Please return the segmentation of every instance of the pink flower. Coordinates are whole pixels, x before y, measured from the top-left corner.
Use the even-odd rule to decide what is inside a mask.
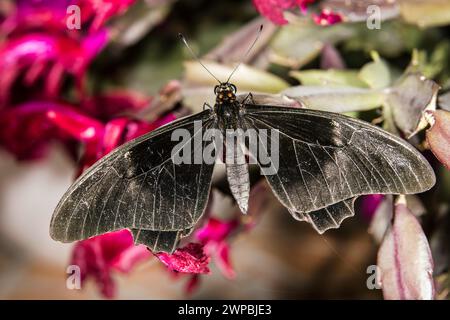
[[[115,285],[112,276],[112,272],[117,271],[124,273],[129,273],[137,264],[150,258],[151,255],[144,245],[134,245],[132,233],[127,229],[112,232],[85,240],[78,242],[75,246],[72,255],[71,264],[80,267],[82,284],[90,277],[94,278],[98,284],[101,292],[105,297],[110,298],[114,297],[115,293]]]
[[[0,72],[2,76],[0,80],[0,107],[4,106],[9,103],[11,96],[11,89],[22,76],[24,80],[21,84],[29,87],[39,84],[38,80],[42,80],[43,88],[36,89],[39,99],[55,98],[60,93],[60,88],[65,76],[69,75],[74,77],[80,95],[84,94],[83,89],[84,76],[89,65],[106,44],[108,40],[108,33],[104,27],[105,22],[112,16],[124,13],[129,6],[133,4],[134,0],[22,0],[17,2],[15,11],[0,24],[0,37],[5,39],[0,45]],[[67,23],[68,14],[66,10],[71,5],[78,5],[82,13],[82,22],[81,29],[68,30]],[[86,26],[90,28],[86,32]]]
[[[343,20],[343,16],[338,13],[333,12],[329,10],[325,9],[318,15],[314,14],[313,17],[314,22],[319,25],[323,26],[327,26],[342,22]]]
[[[69,74],[74,77],[78,86],[79,90],[82,90],[84,77],[87,67],[93,59],[105,45],[107,40],[107,35],[106,31],[99,31],[98,33],[92,34],[79,41],[68,37],[38,33],[32,33],[9,39],[0,46],[0,74],[2,74],[0,81],[0,107],[5,105],[9,102],[11,87],[21,75],[24,75],[24,85],[29,86],[36,84],[38,80],[42,79],[44,83],[44,95],[40,98],[50,98],[55,97],[59,92],[62,81],[65,74]]]
[[[194,243],[188,243],[185,247],[179,248],[172,254],[170,254],[163,252],[153,254],[162,262],[167,266],[169,270],[177,272],[195,274],[206,274],[211,273],[208,266],[210,259],[205,253],[204,249],[202,244]]]
[[[56,103],[40,101],[35,101],[26,103],[6,109],[0,110],[0,145],[15,155],[17,159],[22,160],[36,159],[44,156],[49,143],[56,140],[62,142],[70,153],[74,154],[76,149],[71,134],[67,131],[63,131],[56,127],[48,116],[49,114],[63,110],[69,115],[73,116],[72,124],[65,124],[73,131],[76,124],[83,123],[83,127],[78,129],[78,135],[85,138],[89,131],[98,130],[98,124],[80,114],[74,109],[67,105]]]
[[[15,14],[10,16],[2,27],[3,31],[6,32],[35,28],[60,31],[66,29],[67,18],[68,18],[67,8],[72,5],[80,7],[82,28],[85,31],[85,26],[89,27],[89,32],[94,32],[100,30],[111,17],[123,14],[129,7],[135,3],[135,0],[16,0],[16,10]]]
[[[291,9],[295,7],[299,7],[303,14],[305,15],[308,4],[314,3],[315,0],[253,0],[253,4],[260,13],[274,23],[279,25],[283,25],[289,22],[284,18],[283,13],[286,10]]]
[[[35,101],[9,107],[0,111],[0,144],[20,159],[34,159],[44,155],[48,143],[55,140],[63,143],[75,158],[76,147],[76,143],[81,143],[85,146],[80,163],[80,173],[100,158],[118,146],[128,141],[176,119],[175,115],[170,113],[152,122],[143,121],[129,117],[116,117],[116,114],[128,111],[132,113],[143,108],[149,99],[141,96],[137,99],[139,95],[131,92],[121,92],[88,99],[86,103],[81,105],[71,105],[59,102],[43,101]],[[107,108],[103,103],[108,100]],[[96,118],[90,114],[95,112]],[[95,102],[100,104],[95,108]]]

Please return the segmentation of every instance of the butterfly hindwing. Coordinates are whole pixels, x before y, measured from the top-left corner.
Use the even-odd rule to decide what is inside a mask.
[[[269,141],[266,152],[270,154],[271,143],[278,143],[278,169],[275,174],[265,175],[271,187],[281,202],[292,212],[297,212],[300,217],[306,213],[320,211],[309,216],[322,232],[336,223],[336,218],[330,219],[329,223],[319,221],[318,218],[329,219],[330,214],[349,216],[345,200],[364,194],[405,194],[422,192],[431,188],[435,182],[434,172],[423,156],[409,144],[377,127],[365,122],[342,115],[328,112],[306,109],[247,104],[244,117],[247,127],[255,129],[278,130],[278,141]],[[333,204],[339,204],[327,213],[324,209]]]
[[[191,159],[198,148],[203,148],[214,142],[201,140],[201,136],[204,130],[213,126],[214,122],[211,117],[211,111],[207,110],[200,113],[178,120],[138,138],[118,148],[97,162],[75,182],[63,197],[55,210],[51,223],[50,232],[53,239],[65,242],[79,240],[107,232],[124,228],[130,228],[136,237],[135,241],[145,244],[151,248],[162,249],[173,248],[181,234],[193,227],[203,213],[207,203],[214,164],[197,163],[193,161],[189,163],[175,164],[171,156],[172,151],[181,141],[172,141],[172,133],[177,129],[181,129],[190,135],[191,147],[187,148],[191,153]],[[200,135],[201,145],[197,145],[191,141]],[[200,127],[193,122],[201,123]]]

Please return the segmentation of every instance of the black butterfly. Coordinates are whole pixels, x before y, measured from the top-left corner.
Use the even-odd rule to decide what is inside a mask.
[[[257,141],[246,140],[232,145],[225,143],[227,175],[232,193],[242,211],[246,213],[250,187],[247,163],[244,158],[247,148],[263,169],[275,165],[269,157],[269,163],[257,152],[252,152],[252,143],[268,150],[277,145],[279,152],[275,171],[265,174],[268,182],[277,197],[296,219],[308,221],[321,233],[330,228],[337,228],[344,219],[353,215],[353,203],[357,196],[367,194],[406,194],[424,192],[435,184],[435,175],[429,164],[419,152],[403,140],[369,123],[339,114],[314,110],[254,104],[251,94],[243,99],[236,99],[236,87],[227,81],[215,87],[216,101],[214,107],[173,122],[121,146],[97,162],[74,183],[59,202],[51,221],[50,232],[53,239],[64,242],[84,239],[117,229],[130,228],[136,243],[143,243],[154,251],[173,252],[181,238],[189,234],[204,212],[209,195],[214,162],[196,161],[181,163],[175,158],[184,150],[183,156],[193,160],[202,150],[211,150],[214,158],[220,154],[221,145],[216,138],[201,138],[210,129],[217,129],[224,139],[230,130],[242,129],[256,132]],[[178,130],[190,134],[183,146],[195,146],[181,149],[179,141],[174,141],[172,134]],[[272,139],[263,132],[277,132],[277,142]]]

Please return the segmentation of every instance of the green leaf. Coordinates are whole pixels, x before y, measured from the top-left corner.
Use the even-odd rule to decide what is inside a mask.
[[[289,75],[301,82],[303,85],[312,86],[344,86],[363,87],[367,87],[365,82],[358,78],[358,72],[353,70],[343,70],[333,69],[325,70],[311,69],[313,70],[297,71],[291,71]]]
[[[234,74],[231,80],[237,87],[241,91],[251,91],[271,93],[277,93],[289,86],[287,82],[280,78],[268,72],[264,71],[242,64],[241,64]],[[200,85],[209,85],[213,86],[217,84],[217,81],[196,61],[188,61],[184,63],[185,69],[185,80],[191,84]],[[209,61],[203,61],[203,63],[210,72],[216,76],[221,81],[226,81],[234,69],[234,66],[228,66]]]
[[[344,113],[342,112],[348,112],[370,110],[378,107],[382,105],[384,100],[384,94],[382,91],[369,89],[349,87],[334,87],[312,86],[297,86],[286,89],[281,93],[302,103],[308,108],[319,110]]]
[[[409,23],[418,25],[423,28],[448,25],[450,22],[450,1],[446,0],[398,0],[400,7],[400,13],[403,19]]]
[[[304,19],[290,24],[282,28],[276,35],[271,44],[272,52],[270,58],[272,62],[282,65],[297,69],[311,61],[319,54],[326,43],[334,44],[344,39],[351,37],[354,33],[353,26],[346,24],[338,24],[324,28],[316,25],[309,21],[307,23]]]
[[[390,85],[391,81],[391,77],[389,68],[386,62],[380,58],[377,52],[374,51],[371,53],[374,61],[367,64],[363,66],[358,75],[359,78],[371,88],[375,89],[379,89],[384,88]]]

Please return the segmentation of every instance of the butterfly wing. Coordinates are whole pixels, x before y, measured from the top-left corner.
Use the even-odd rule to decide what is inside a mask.
[[[306,220],[312,223],[320,233],[330,228],[336,228],[344,218],[353,215],[353,202],[355,197],[364,194],[406,194],[423,192],[431,188],[435,182],[435,175],[430,165],[420,153],[405,141],[381,129],[366,122],[335,113],[306,109],[247,104],[244,119],[248,128],[252,128],[259,132],[263,129],[278,131],[278,141],[270,140],[268,144],[260,140],[259,151],[270,155],[273,144],[278,142],[278,168],[275,174],[266,175],[268,182],[279,199],[297,219]],[[260,166],[263,167],[259,155],[252,155],[258,159]],[[270,159],[276,159],[275,155],[271,155]]]
[[[193,147],[187,148],[191,153],[191,159],[194,159],[194,153],[214,142],[202,140],[202,132],[215,125],[211,111],[207,110],[200,113],[178,120],[138,138],[118,148],[97,162],[78,179],[63,196],[55,210],[51,221],[50,232],[52,239],[64,242],[79,240],[118,229],[130,228],[134,235],[136,242],[145,244],[156,251],[173,251],[180,237],[187,234],[202,215],[207,203],[214,164],[199,163],[185,164],[175,164],[171,155],[174,148],[179,148],[180,141],[172,141],[172,133],[178,129],[183,130],[191,137],[185,143],[192,143]],[[200,145],[193,142],[200,141]]]

